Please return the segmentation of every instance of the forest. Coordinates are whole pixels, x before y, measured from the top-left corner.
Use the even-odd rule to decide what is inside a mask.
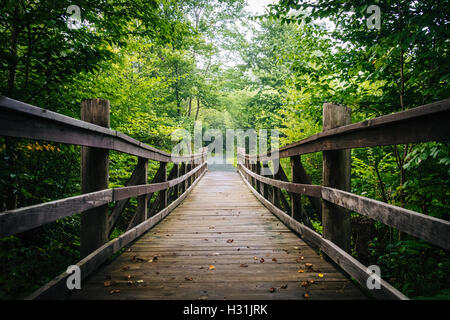
[[[115,1],[82,0],[75,2],[64,0],[1,0],[0,12],[0,91],[1,95],[79,119],[81,100],[93,98],[108,99],[111,106],[111,128],[156,148],[170,152],[175,144],[171,134],[180,128],[193,133],[195,122],[201,122],[203,130],[217,129],[224,133],[226,129],[278,129],[282,147],[322,131],[322,105],[327,102],[351,107],[353,123],[439,101],[450,97],[449,22],[449,2],[437,0],[373,1],[377,10],[368,10],[368,1],[282,0],[271,2],[262,13],[251,12],[246,0],[137,0]],[[351,192],[448,221],[450,217],[450,147],[447,141],[353,149],[351,155]],[[352,255],[365,265],[380,265],[385,280],[412,299],[450,299],[450,257],[448,251],[356,213],[352,213]],[[76,146],[0,136],[0,212],[80,194],[80,147]],[[22,233],[0,239],[0,299],[22,299],[73,264],[80,260],[80,216],[74,215]],[[136,157],[112,151],[110,155],[110,188],[124,186],[137,163]],[[303,165],[315,184],[322,184],[322,152],[302,156]],[[109,238],[117,237],[125,231],[137,202],[132,199]],[[316,231],[322,233],[321,218],[315,215],[308,198],[304,197],[303,202]],[[149,177],[158,170],[157,162],[149,161]],[[281,165],[290,173],[289,163],[283,159]]]

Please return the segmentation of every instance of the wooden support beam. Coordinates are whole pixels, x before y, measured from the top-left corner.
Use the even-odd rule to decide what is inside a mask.
[[[89,147],[81,147],[81,193],[83,194],[101,190],[108,188],[109,178],[109,150],[105,149]],[[108,241],[108,232],[107,228],[108,208],[107,204],[99,207],[86,211],[81,214],[81,231],[80,235],[81,241],[81,257],[84,258]],[[110,104],[108,100],[96,99],[82,100],[81,107],[81,120],[107,128],[109,128],[110,122]]]
[[[130,199],[129,197],[125,199],[116,201],[116,205],[115,206],[108,217],[107,225],[108,227],[108,234],[110,235],[114,228],[119,217],[128,204]],[[140,180],[141,175],[146,174],[144,170],[146,170],[144,166],[138,164],[127,182],[126,181],[125,187],[136,185],[138,185]],[[160,180],[161,172],[159,169],[150,183],[154,183]],[[148,199],[154,194],[150,193]],[[148,169],[148,164],[147,167]]]
[[[307,173],[302,164],[301,160],[301,156],[299,156],[299,160],[296,164],[296,178],[298,181],[298,183],[312,185],[312,179]],[[321,221],[322,217],[322,204],[320,199],[319,198],[308,195],[307,195],[310,202],[315,211],[318,220]]]
[[[302,221],[302,211],[301,196],[293,193],[290,193],[291,201],[291,217],[298,221]],[[300,156],[294,156],[290,158],[291,170],[291,177],[292,183],[300,183],[299,174],[298,164],[300,161]]]
[[[269,190],[270,186],[266,184],[262,183],[261,184],[261,193],[264,197],[265,199],[269,199]],[[262,165],[263,170],[267,172],[270,169],[268,165],[268,161],[264,161],[263,160]]]
[[[351,228],[351,218],[349,210],[345,209],[322,199],[322,214],[323,236],[337,245],[346,252],[350,252]],[[323,186],[330,187],[346,191],[350,191],[351,150],[336,150],[334,151],[323,151]],[[351,109],[341,105],[326,103],[323,106],[323,132],[339,127],[347,125],[351,123]]]
[[[174,166],[174,174],[176,178],[180,177],[181,173],[180,175],[181,170],[180,165],[179,165],[175,163]],[[173,188],[174,199],[177,199],[179,195],[180,187],[180,185],[176,184]]]
[[[163,210],[168,204],[168,191],[167,189],[165,190],[161,190],[159,193],[159,210]],[[161,167],[163,172],[161,180],[161,182],[166,182],[167,180],[167,162],[160,162],[160,167]]]
[[[180,175],[183,175],[187,173],[186,168],[186,164],[183,162],[182,161],[180,168]],[[184,192],[186,189],[186,185],[184,182],[180,184],[180,187],[181,193],[185,193]]]
[[[261,165],[260,161],[257,161],[255,167],[256,171],[254,172],[259,175],[261,174]],[[258,180],[256,180],[256,190],[261,194],[262,194],[261,189],[261,187],[262,183]]]
[[[130,221],[127,230],[128,230],[139,224],[144,221],[147,217],[147,205],[148,195],[142,195],[137,197],[137,206],[136,211],[134,215]],[[148,176],[148,160],[144,158],[138,158],[138,163],[136,169],[138,173],[136,181],[136,185],[140,185],[147,184]]]

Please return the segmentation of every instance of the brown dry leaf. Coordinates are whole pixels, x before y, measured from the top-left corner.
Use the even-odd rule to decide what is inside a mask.
[[[120,293],[120,290],[118,289],[114,289],[110,291],[110,294],[113,294]]]
[[[269,292],[273,293],[277,290],[276,289],[272,287],[272,288],[269,289]]]
[[[265,261],[264,258],[261,258],[260,261],[260,263],[263,263]]]
[[[240,251],[240,248],[238,248],[237,251]]]
[[[231,243],[235,240],[232,239],[229,239],[228,238],[227,243]]]
[[[248,267],[248,265],[246,264],[240,264],[240,267]]]
[[[309,294],[308,293],[304,293],[303,297],[307,299],[310,298]]]
[[[304,270],[302,269],[300,269],[296,272],[300,273],[304,273]]]
[[[303,259],[304,261],[304,256],[299,256],[296,260],[297,263],[300,263]]]
[[[277,259],[276,258],[272,258],[273,263],[274,262],[277,262]]]
[[[115,281],[109,280],[110,281],[105,281],[104,283],[104,287],[108,287],[113,286],[117,284]]]
[[[185,277],[185,280],[189,281],[193,281],[193,278],[191,277]]]
[[[315,281],[311,279],[312,280],[308,280],[308,281],[310,284],[314,284],[315,282]]]
[[[307,263],[304,265],[308,268],[312,268],[313,264],[309,263]]]
[[[307,281],[302,281],[301,284],[302,287],[307,287],[309,285]]]
[[[281,286],[281,289],[287,289],[288,285],[289,284],[285,284]]]

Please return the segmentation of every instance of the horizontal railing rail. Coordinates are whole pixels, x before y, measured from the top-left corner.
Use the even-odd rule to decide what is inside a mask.
[[[450,128],[448,124],[450,120],[450,99],[446,99],[441,101],[418,107],[392,114],[379,117],[372,119],[327,130],[278,149],[278,150],[258,155],[245,155],[246,159],[253,161],[265,161],[330,150],[336,150],[377,146],[400,144],[415,143],[431,141],[445,141],[450,139]]]
[[[168,162],[183,162],[200,159],[202,155],[198,154],[186,156],[176,156],[152,147],[136,140],[118,131],[107,128],[63,115],[2,96],[0,99],[0,135],[5,136],[38,140],[43,140],[58,143],[68,144],[100,148],[118,151],[150,160]]]

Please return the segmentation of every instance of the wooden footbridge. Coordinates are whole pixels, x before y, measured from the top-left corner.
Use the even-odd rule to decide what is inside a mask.
[[[189,156],[174,156],[144,144],[109,128],[109,101],[97,99],[82,101],[81,121],[4,97],[0,101],[0,135],[78,145],[82,146],[81,160],[82,195],[0,213],[0,237],[16,234],[81,212],[81,260],[77,263],[83,281],[81,290],[67,288],[68,273],[64,272],[28,297],[32,299],[365,299],[408,299],[381,278],[379,288],[367,291],[367,283],[374,280],[374,274],[349,254],[350,236],[350,211],[356,212],[448,250],[450,246],[450,222],[442,220],[350,193],[350,149],[374,146],[450,140],[450,99],[354,124],[350,124],[350,111],[345,106],[324,104],[324,131],[308,138],[265,154],[251,155],[238,148],[238,172],[207,171],[206,149]],[[108,189],[108,153],[110,149],[138,157],[137,167],[124,187]],[[301,164],[301,155],[313,152],[323,152],[323,185],[313,185]],[[110,241],[110,234],[129,199],[137,197],[137,208],[126,232]],[[302,204],[302,196],[308,197],[317,215],[322,218],[323,236],[315,231]],[[160,161],[160,168],[149,183],[147,169],[149,160]],[[291,158],[291,182],[279,165],[280,158]],[[109,202],[116,204],[112,210],[108,209]]]

